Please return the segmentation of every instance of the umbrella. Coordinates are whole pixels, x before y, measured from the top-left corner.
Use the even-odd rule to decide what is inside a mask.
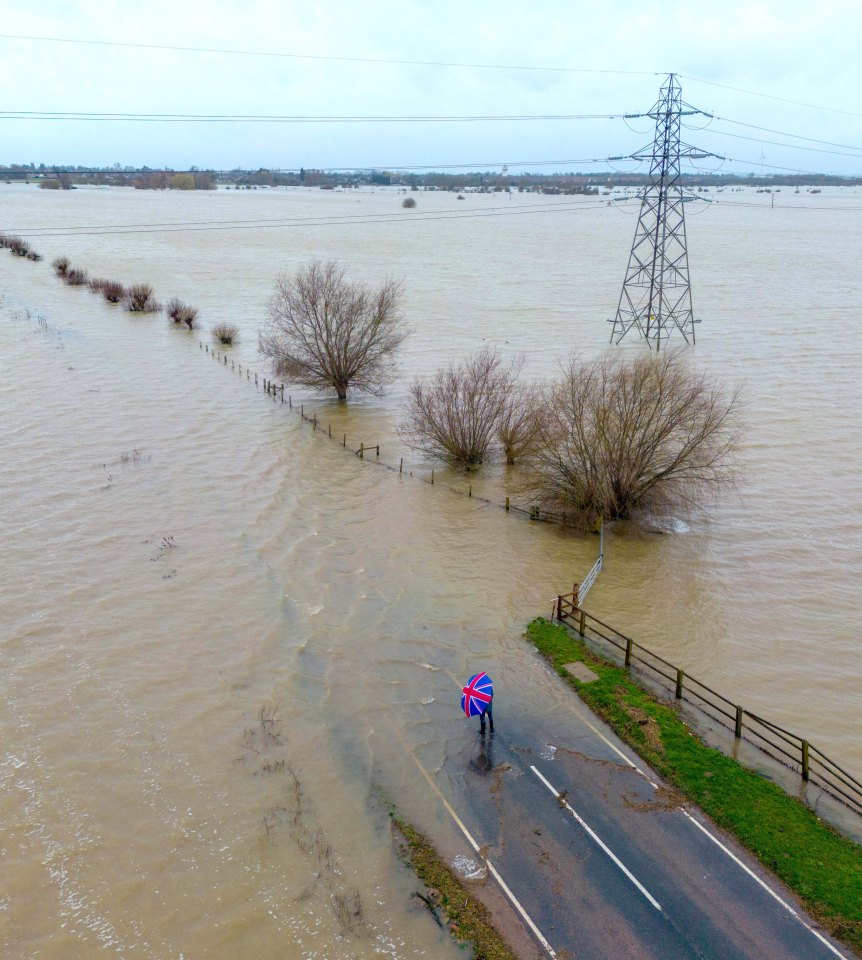
[[[483,672],[474,675],[470,678],[466,686],[462,689],[461,708],[466,717],[479,716],[486,710],[493,697],[493,688],[491,678]]]

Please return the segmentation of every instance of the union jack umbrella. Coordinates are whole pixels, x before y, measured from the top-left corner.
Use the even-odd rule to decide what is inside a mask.
[[[467,718],[481,715],[492,701],[493,695],[493,688],[491,678],[483,672],[474,675],[470,678],[466,686],[462,689],[461,708]]]

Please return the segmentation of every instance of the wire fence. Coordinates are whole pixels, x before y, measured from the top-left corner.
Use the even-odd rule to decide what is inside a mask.
[[[813,783],[858,814],[862,816],[862,782],[805,739],[748,710],[589,613],[580,606],[583,596],[582,585],[575,585],[573,592],[556,597],[552,618],[575,629],[581,638],[588,639],[601,646],[609,646],[620,653],[625,668],[636,668],[673,691],[676,700],[690,704],[715,722],[732,731],[736,739],[748,742],[787,767],[798,772],[804,782]]]
[[[374,461],[378,466],[444,489],[452,493],[472,499],[533,521],[553,523],[578,529],[575,515],[543,509],[536,505],[522,505],[512,502],[509,495],[503,501],[473,494],[472,483],[468,483],[467,489],[441,482],[434,469],[427,470],[405,469],[403,456],[397,465],[380,458],[380,444],[363,443],[354,449],[356,441],[349,445],[346,434],[333,433],[332,424],[318,419],[317,414],[305,409],[305,403],[293,403],[292,395],[287,393],[285,384],[267,379],[246,364],[245,369],[241,363],[227,353],[200,340],[199,348],[225,368],[254,384],[275,401],[287,406],[289,410],[295,412],[316,431],[320,427],[330,439],[342,440],[342,446],[349,449],[361,459],[374,455]],[[601,569],[601,556],[595,571],[595,577]]]
[[[814,783],[862,816],[862,783],[806,740],[742,707],[676,666],[587,612],[580,605],[601,571],[603,562],[603,550],[601,546],[599,556],[584,581],[574,585],[572,593],[561,595],[555,599],[551,618],[575,627],[580,636],[621,651],[626,668],[634,666],[673,689],[675,698],[690,704],[721,725],[733,731],[736,738],[749,742],[787,767],[799,772],[803,781]],[[316,412],[306,411],[304,403],[294,404],[284,385],[264,378],[201,341],[199,346],[225,367],[254,382],[268,396],[295,412],[316,431],[325,429]],[[397,466],[380,460],[380,445],[354,441],[349,445],[347,434],[333,435],[332,424],[328,423],[325,428],[326,436],[339,442],[361,459],[369,458],[389,470],[404,474],[403,457]],[[503,503],[484,497],[475,497],[480,501],[537,521],[567,524],[567,515],[512,504],[508,496]],[[432,468],[429,476],[409,471],[409,477],[435,485],[435,472]],[[449,491],[464,496],[463,490],[444,483]],[[473,498],[472,485],[468,485],[466,496]]]

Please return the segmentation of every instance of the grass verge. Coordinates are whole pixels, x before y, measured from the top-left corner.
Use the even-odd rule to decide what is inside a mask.
[[[736,837],[801,898],[812,915],[835,936],[862,950],[862,848],[821,821],[807,806],[771,782],[708,745],[692,732],[673,706],[661,701],[633,680],[627,670],[593,653],[579,637],[541,617],[529,623],[526,635],[557,671],[578,693],[583,701],[600,716],[668,782]],[[599,679],[585,684],[569,674],[564,665],[579,661],[587,664]]]
[[[451,935],[458,941],[472,945],[474,960],[517,960],[516,956],[493,927],[488,909],[478,901],[436,851],[428,838],[394,812],[390,811],[393,825],[402,841],[405,858],[418,877],[431,892],[429,908],[439,909],[444,915]]]

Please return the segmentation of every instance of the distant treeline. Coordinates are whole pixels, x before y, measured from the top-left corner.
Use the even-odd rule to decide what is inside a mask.
[[[649,181],[648,175],[607,171],[591,173],[572,172],[550,173],[494,171],[455,173],[432,171],[421,173],[379,170],[331,171],[307,168],[297,170],[269,169],[201,170],[195,167],[185,171],[122,167],[98,168],[76,166],[0,165],[0,180],[37,182],[46,189],[73,189],[77,184],[125,186],[142,189],[207,190],[220,186],[239,189],[250,189],[283,186],[311,186],[323,189],[350,188],[368,185],[393,185],[415,190],[472,191],[486,192],[523,191],[557,194],[592,194],[615,187],[640,187]],[[845,177],[829,175],[760,175],[752,172],[747,174],[682,174],[682,181],[686,187],[739,186],[776,187],[862,185],[862,177]]]

